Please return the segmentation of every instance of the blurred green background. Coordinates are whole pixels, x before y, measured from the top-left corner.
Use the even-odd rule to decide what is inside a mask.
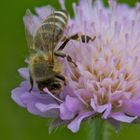
[[[1,0],[0,5],[0,65],[0,123],[0,140],[4,139],[7,140],[47,140],[55,140],[59,139],[64,140],[76,140],[78,139],[82,140],[86,140],[88,136],[87,133],[91,128],[88,127],[88,123],[82,125],[82,126],[78,134],[73,134],[67,129],[62,127],[53,133],[49,135],[48,132],[48,120],[37,116],[35,116],[29,113],[24,109],[15,104],[11,99],[11,95],[10,91],[14,88],[19,84],[21,80],[17,72],[17,69],[25,66],[24,61],[28,53],[27,48],[26,42],[24,34],[24,29],[23,25],[22,18],[27,8],[33,9],[35,6],[39,6],[49,4],[53,5],[55,7],[59,8],[57,0]],[[113,135],[107,140],[121,140],[125,139],[130,140],[136,140],[140,139],[140,125],[136,124],[130,125],[124,124],[121,128],[118,133],[114,132],[113,128],[107,125],[104,129],[107,131],[112,131]],[[79,0],[66,0],[67,5],[67,9],[72,13],[72,8],[70,4],[73,2],[77,2]],[[132,7],[138,0],[120,0],[119,2],[129,3]],[[98,135],[97,133],[93,135]],[[104,136],[102,134],[100,137]],[[106,138],[101,138],[104,139]]]

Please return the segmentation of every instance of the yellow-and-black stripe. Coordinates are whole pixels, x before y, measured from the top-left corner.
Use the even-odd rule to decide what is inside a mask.
[[[66,28],[68,20],[68,15],[66,11],[55,11],[54,13],[47,17],[46,21],[45,19],[42,25],[43,32],[44,31],[47,33],[46,38],[47,36],[49,40],[56,41],[56,42],[59,41],[59,40],[61,37],[63,33],[65,28]]]
[[[48,48],[49,49],[50,45],[52,48],[52,43],[54,48],[55,46],[61,38],[65,29],[67,25],[68,19],[68,13],[66,11],[62,10],[60,11],[55,11],[44,20],[41,26],[38,30],[35,38],[35,47],[42,50],[43,48],[43,50]]]

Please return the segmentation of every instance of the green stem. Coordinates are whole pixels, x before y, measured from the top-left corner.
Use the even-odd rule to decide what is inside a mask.
[[[97,118],[93,120],[91,120],[87,123],[90,123],[88,127],[89,131],[89,134],[87,136],[87,140],[111,140],[113,136],[113,132],[114,132],[112,127],[104,120]]]

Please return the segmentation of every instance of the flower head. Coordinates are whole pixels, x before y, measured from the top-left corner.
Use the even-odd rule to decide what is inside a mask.
[[[73,7],[75,16],[69,20],[68,26],[65,32],[65,35],[70,36],[76,33],[83,33],[92,37],[96,36],[95,40],[88,43],[83,43],[80,41],[75,41],[71,40],[64,49],[65,53],[69,54],[77,64],[76,68],[71,65],[67,60],[64,60],[62,65],[65,72],[65,76],[67,77],[67,84],[64,89],[64,91],[60,94],[59,98],[52,95],[46,87],[44,91],[51,94],[40,94],[36,86],[30,94],[29,92],[30,87],[29,76],[29,72],[28,68],[23,68],[19,69],[19,74],[25,79],[17,88],[12,91],[12,99],[21,106],[26,108],[30,112],[37,115],[54,118],[55,122],[58,120],[62,123],[66,123],[69,129],[74,132],[78,131],[82,120],[96,116],[97,115],[104,119],[129,123],[131,122],[140,116],[140,29],[140,18],[139,5],[135,8],[131,8],[126,5],[120,5],[112,0],[109,1],[109,8],[106,8],[99,2],[93,5],[90,0],[80,0],[79,5],[73,4]],[[26,15],[24,18],[25,25],[28,31],[34,36],[37,30],[41,25],[41,23],[51,12],[52,7],[48,6],[44,7],[38,8],[36,10],[37,15]],[[64,1],[62,0],[60,2],[62,8],[65,9]]]

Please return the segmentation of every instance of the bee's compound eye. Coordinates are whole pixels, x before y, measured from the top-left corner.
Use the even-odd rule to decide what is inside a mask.
[[[51,88],[52,90],[56,89],[60,89],[61,88],[61,84],[57,82],[51,84]]]

